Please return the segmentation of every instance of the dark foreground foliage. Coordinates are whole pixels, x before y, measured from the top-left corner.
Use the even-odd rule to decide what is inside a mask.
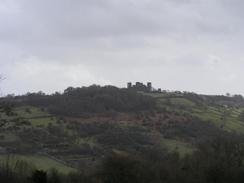
[[[63,175],[55,170],[48,171],[36,170],[28,166],[23,162],[19,162],[12,166],[8,163],[4,164],[0,167],[0,182],[9,183],[180,183],[239,183],[244,182],[244,147],[239,137],[231,135],[233,136],[220,136],[210,141],[200,145],[197,151],[181,159],[177,153],[168,153],[164,150],[160,149],[156,147],[144,150],[144,151],[137,154],[130,155],[126,154],[112,154],[105,158],[101,164],[94,170],[87,171],[87,173],[74,173],[67,175]]]

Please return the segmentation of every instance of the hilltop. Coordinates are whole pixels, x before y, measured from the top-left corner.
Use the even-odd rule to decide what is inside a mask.
[[[244,101],[243,97],[239,95],[231,96],[215,96],[201,95],[189,92],[170,92],[158,90],[149,90],[145,87],[138,88],[134,87],[124,88],[119,88],[112,86],[103,86],[94,85],[89,87],[76,88],[70,87],[66,89],[63,93],[58,93],[47,95],[41,92],[35,93],[31,93],[21,96],[9,96],[1,99],[1,101],[12,105],[12,115],[8,116],[1,112],[1,121],[3,125],[0,130],[0,148],[1,158],[4,159],[6,154],[10,153],[15,155],[40,166],[39,159],[43,159],[46,163],[46,168],[43,164],[43,169],[53,167],[55,167],[63,172],[68,172],[73,171],[78,168],[94,167],[108,154],[112,152],[120,154],[138,154],[142,153],[147,149],[155,146],[167,149],[170,152],[175,151],[179,152],[182,157],[193,152],[198,148],[198,144],[206,141],[219,134],[235,134],[243,138],[244,130]]]

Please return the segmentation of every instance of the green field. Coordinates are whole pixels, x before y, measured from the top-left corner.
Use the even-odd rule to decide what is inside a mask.
[[[49,124],[53,124],[57,121],[55,119],[49,118],[39,118],[35,119],[29,119],[29,120],[33,126],[48,126]]]
[[[28,120],[31,124],[31,125],[36,126],[46,126],[51,123],[52,124],[56,123],[56,121],[57,121],[55,117],[53,117],[47,112],[46,111],[36,107],[28,106],[21,106],[23,107],[18,107],[14,109],[14,112],[20,117]]]
[[[173,105],[177,105],[190,106],[191,107],[195,106],[195,103],[187,99],[183,98],[171,98],[170,101]]]
[[[14,112],[18,114],[18,116],[25,118],[30,118],[40,116],[46,116],[51,115],[45,111],[43,111],[39,108],[30,106],[22,106],[20,107],[14,108]]]
[[[179,113],[180,114],[187,114],[198,118],[204,121],[206,121],[210,122],[223,129],[229,131],[234,131],[238,133],[244,133],[244,122],[239,121],[239,116],[242,111],[244,111],[244,108],[229,107],[227,108],[223,106],[217,106],[219,107],[209,105],[201,106],[195,104],[195,102],[188,99],[181,95],[168,93],[167,94],[161,93],[148,93],[140,92],[141,94],[153,97],[157,100],[158,107],[166,109],[168,111],[174,111]]]
[[[0,155],[0,162],[4,163],[9,157],[11,165],[12,164],[15,164],[18,160],[22,160],[32,165],[38,169],[47,171],[53,168],[57,169],[60,172],[65,174],[76,171],[76,169],[72,168],[69,167],[59,162],[45,156],[37,155],[9,155]]]
[[[191,145],[184,142],[178,141],[179,140],[167,139],[163,139],[161,140],[161,144],[164,148],[165,146],[170,152],[177,151],[175,152],[179,152],[180,155],[183,156],[187,154],[191,154],[194,150],[194,149]]]

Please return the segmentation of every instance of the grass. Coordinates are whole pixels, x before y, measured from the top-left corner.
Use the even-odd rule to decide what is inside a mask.
[[[173,105],[177,105],[190,106],[192,107],[195,106],[195,103],[187,99],[183,98],[171,98],[170,100]]]
[[[50,123],[56,123],[56,121],[57,121],[55,117],[50,117],[51,115],[47,112],[36,107],[28,106],[21,106],[23,107],[18,107],[14,109],[14,111],[19,117],[23,118],[28,119],[33,126],[46,126]]]
[[[29,120],[33,126],[48,126],[49,123],[53,123],[52,124],[56,122],[56,120],[51,118],[38,118],[36,119],[29,119]]]
[[[230,131],[234,131],[240,133],[244,133],[244,122],[242,125],[242,122],[236,121],[231,120],[233,121],[228,121],[226,124],[225,129]]]
[[[92,148],[96,146],[97,146],[96,139],[95,137],[86,137],[82,138],[78,137],[76,143],[78,145],[87,144],[91,145],[89,146],[92,147]]]
[[[208,121],[213,121],[218,122],[220,121],[220,117],[221,117],[220,113],[215,113],[217,112],[210,109],[202,110],[203,111],[199,110],[195,110],[193,109],[192,115],[201,119],[201,120]]]
[[[204,121],[209,121],[216,125],[217,126],[222,128],[228,131],[235,131],[239,133],[244,133],[244,122],[239,121],[239,116],[242,111],[244,111],[244,108],[228,108],[222,107],[208,106],[205,108],[197,106],[194,102],[186,98],[177,96],[160,93],[143,93],[142,91],[142,94],[147,95],[153,97],[157,99],[157,106],[161,108],[161,107],[167,109],[167,111],[176,111],[183,114],[183,113],[187,113]],[[178,108],[178,106],[185,106],[188,108]],[[170,101],[170,106],[169,103],[169,99]]]
[[[14,112],[17,113],[18,116],[24,118],[31,118],[41,116],[49,116],[50,114],[45,111],[43,111],[39,108],[30,106],[21,106],[23,107],[18,107],[14,109]]]
[[[149,96],[155,98],[160,98],[168,96],[166,95],[168,94],[160,93],[150,93],[140,92],[140,91],[137,93],[141,93],[143,95]]]
[[[59,162],[45,156],[35,155],[14,155],[10,156],[11,159],[11,163],[15,163],[18,160],[22,160],[32,165],[38,169],[47,171],[53,168],[57,169],[60,173],[69,174],[67,173],[75,172],[76,170],[76,169],[69,167]],[[8,156],[9,155],[0,155],[0,162],[4,162],[7,160]]]
[[[167,108],[169,107],[169,103],[173,106],[179,106],[194,107],[195,105],[195,103],[188,99],[182,97],[182,95],[178,94],[172,94],[174,93],[169,94],[161,93],[149,93],[139,92],[142,94],[148,96],[150,96],[157,99],[157,105],[160,109],[160,107]]]
[[[112,149],[112,152],[118,155],[127,156],[130,154],[128,152],[116,149]]]
[[[176,151],[177,153],[178,151],[181,156],[186,156],[184,155],[191,154],[194,150],[195,149],[188,144],[187,143],[172,139],[165,139],[165,138],[161,140],[161,145],[165,147],[171,152]]]

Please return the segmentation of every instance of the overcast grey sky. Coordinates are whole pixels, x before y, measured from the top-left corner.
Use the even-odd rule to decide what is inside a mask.
[[[49,92],[60,91],[69,86],[78,86],[89,85],[94,83],[103,85],[110,84],[122,87],[126,85],[126,81],[152,81],[155,87],[160,87],[164,89],[190,91],[209,94],[223,94],[227,92],[244,94],[244,21],[244,0],[238,0],[0,0],[0,72],[6,79],[0,85],[2,94],[15,93],[24,93],[28,91],[40,91]]]

